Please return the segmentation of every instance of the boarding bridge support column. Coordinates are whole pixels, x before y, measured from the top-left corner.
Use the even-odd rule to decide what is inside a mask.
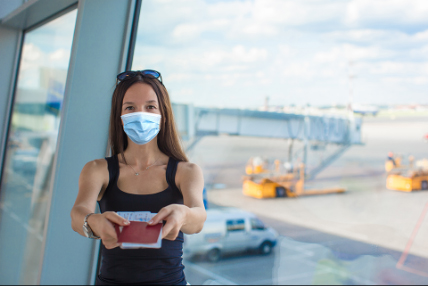
[[[310,127],[310,120],[308,116],[306,115],[304,118],[304,137],[303,141],[304,141],[303,159],[303,163],[305,166],[305,175],[307,172],[308,154],[309,145]]]

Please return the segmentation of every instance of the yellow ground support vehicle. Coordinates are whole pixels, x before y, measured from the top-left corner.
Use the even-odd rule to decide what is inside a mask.
[[[388,172],[386,187],[391,190],[395,190],[407,192],[410,192],[418,190],[428,190],[428,159],[421,160],[416,162],[415,167],[413,164],[413,157],[409,158],[410,163],[408,168],[399,167],[401,168],[393,168],[388,171],[388,168],[385,168]],[[388,161],[385,163],[388,164]]]
[[[401,165],[401,156],[390,156],[390,157],[385,163],[385,171],[388,173],[395,169],[399,169],[404,167],[406,167]],[[410,161],[410,158],[409,159]]]
[[[295,197],[309,195],[317,195],[335,193],[341,193],[345,192],[345,189],[339,188],[315,190],[304,190],[305,174],[305,169],[303,164],[300,164],[299,168],[294,168],[291,173],[283,174],[279,174],[279,168],[280,162],[276,159],[275,164],[276,168],[275,172],[268,171],[261,165],[256,165],[248,164],[246,168],[246,172],[248,176],[244,176],[243,187],[243,193],[245,195],[260,199],[264,198],[287,197]]]

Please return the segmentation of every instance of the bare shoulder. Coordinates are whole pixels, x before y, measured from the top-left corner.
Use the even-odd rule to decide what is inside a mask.
[[[97,195],[100,200],[103,192],[106,188],[109,182],[109,175],[107,161],[104,159],[96,159],[85,164],[81,172],[79,180],[79,188],[83,191],[93,193]]]
[[[107,161],[104,159],[95,159],[97,160],[88,161],[90,162],[86,163],[82,170],[82,174],[84,173],[89,175],[90,174],[104,173],[105,172],[108,170],[107,167]]]
[[[177,169],[176,180],[177,186],[182,190],[181,186],[182,187],[193,183],[202,184],[203,187],[203,176],[202,169],[196,164],[188,162],[180,162],[178,165]]]
[[[79,179],[79,192],[76,200],[75,205],[83,205],[87,207],[91,206],[92,207],[97,198],[101,199],[101,192],[104,191],[109,181],[109,175],[107,165],[107,161],[104,159],[98,159],[86,163],[82,169]]]
[[[202,175],[202,170],[197,164],[189,162],[179,162],[177,169],[177,175],[184,176],[195,176]]]
[[[98,184],[102,184],[104,186],[107,182],[108,184],[109,177],[107,161],[104,159],[95,159],[97,160],[88,161],[90,162],[86,163],[81,172],[80,177],[80,181],[82,182],[90,180],[91,181],[98,182]]]

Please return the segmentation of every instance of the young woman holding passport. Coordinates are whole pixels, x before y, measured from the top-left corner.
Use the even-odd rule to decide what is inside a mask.
[[[79,179],[79,192],[71,212],[72,228],[81,235],[102,240],[100,270],[96,281],[96,285],[115,285],[122,284],[183,285],[187,283],[184,275],[182,262],[183,244],[183,233],[192,234],[200,232],[206,219],[202,193],[204,185],[202,171],[198,166],[189,162],[181,147],[173,116],[172,109],[168,93],[162,82],[160,73],[153,70],[123,72],[118,75],[116,88],[113,94],[109,133],[109,140],[112,157],[91,161],[84,166]],[[126,227],[131,223],[116,213],[138,211],[157,213],[148,224],[153,226],[163,222],[162,237],[162,247],[158,249],[149,248],[131,249],[121,249],[114,226]],[[102,214],[94,214],[97,201]]]

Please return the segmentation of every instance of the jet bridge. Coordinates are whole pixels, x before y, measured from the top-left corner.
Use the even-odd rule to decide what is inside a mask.
[[[355,118],[352,114],[348,116],[330,115],[320,115],[320,116],[240,109],[206,108],[183,104],[173,104],[174,113],[180,134],[185,142],[189,152],[205,136],[216,136],[223,134],[234,136],[277,138],[296,140],[303,142],[303,148],[295,153],[302,153],[303,163],[307,164],[309,147],[313,146],[333,144],[339,147],[325,158],[316,166],[308,171],[308,177],[312,178],[346,151],[351,145],[361,145],[361,132],[362,118]]]

